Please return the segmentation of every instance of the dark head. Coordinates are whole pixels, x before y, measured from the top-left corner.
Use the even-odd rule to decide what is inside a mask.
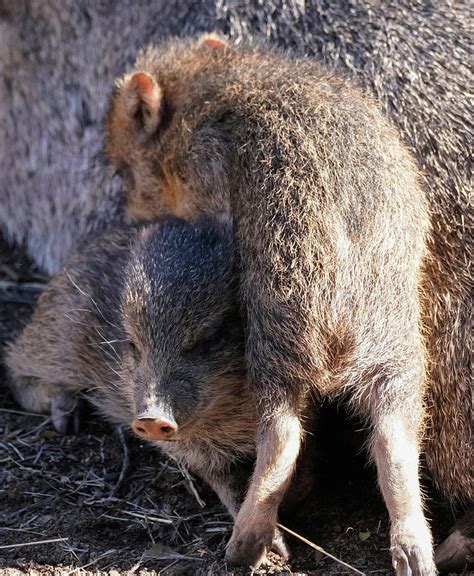
[[[243,332],[238,310],[238,289],[237,262],[230,223],[213,218],[202,218],[192,224],[176,219],[167,219],[142,231],[134,248],[127,271],[122,303],[123,324],[129,339],[124,361],[123,378],[128,379],[131,388],[134,417],[132,428],[140,436],[153,440],[172,440],[186,437],[206,407],[214,401],[216,395],[225,391],[226,381],[244,377]]]

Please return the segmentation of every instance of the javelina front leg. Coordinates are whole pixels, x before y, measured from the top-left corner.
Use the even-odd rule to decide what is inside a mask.
[[[271,548],[286,558],[290,555],[276,527],[279,506],[291,479],[299,453],[302,433],[301,424],[297,416],[287,413],[276,416],[264,424],[264,432],[258,440],[258,453],[255,469],[247,495],[237,517],[232,536],[227,548],[226,559],[231,562],[256,566],[262,561],[267,550]]]
[[[196,473],[202,478],[211,486],[234,520],[237,518],[239,511],[244,500],[248,485],[250,480],[254,462],[234,462],[228,465],[224,465],[217,469],[196,470]],[[286,559],[290,558],[291,552],[283,536],[277,528],[273,534],[270,549]]]
[[[250,467],[236,463],[222,465],[219,469],[213,468],[199,468],[194,470],[216,493],[220,500],[235,521],[242,503],[244,499],[248,483],[251,473]]]
[[[61,392],[51,398],[51,413],[53,426],[60,435],[70,434],[78,434],[80,427],[80,417],[77,397],[70,393],[66,392]]]
[[[423,513],[418,471],[419,461],[419,450],[417,436],[422,413],[421,400],[411,398],[402,406],[388,410],[383,405],[379,410],[374,427],[372,449],[377,467],[378,480],[391,521],[391,544],[392,562],[397,576],[434,576],[437,572],[433,561],[432,540],[430,530]]]

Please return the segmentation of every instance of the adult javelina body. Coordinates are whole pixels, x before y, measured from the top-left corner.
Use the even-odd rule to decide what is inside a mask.
[[[73,257],[48,286],[39,301],[32,319],[18,340],[9,346],[6,359],[14,395],[27,410],[51,413],[56,427],[61,432],[66,429],[77,395],[81,390],[90,391],[89,397],[106,418],[133,428],[140,436],[157,441],[166,452],[183,461],[211,484],[235,517],[243,490],[229,470],[233,463],[255,452],[255,413],[245,388],[242,328],[236,305],[236,264],[230,227],[205,219],[194,226],[172,219],[139,231],[132,228],[112,231],[98,238]]]
[[[255,38],[270,39],[270,43],[320,57],[331,66],[350,73],[378,98],[381,104],[415,154],[422,171],[432,227],[429,237],[430,262],[426,283],[425,323],[429,330],[428,345],[432,383],[427,404],[434,407],[430,414],[427,460],[439,488],[448,499],[473,500],[472,479],[465,464],[470,455],[469,438],[472,410],[468,345],[472,277],[468,268],[472,246],[472,230],[468,219],[470,108],[466,88],[470,80],[470,3],[463,1],[433,5],[420,0],[377,3],[368,1],[303,4],[287,0],[257,4],[245,2],[166,2],[131,3],[124,0],[107,3],[79,3],[72,0],[46,0],[36,3],[0,2],[0,173],[0,226],[7,237],[26,245],[32,258],[50,273],[57,271],[72,248],[87,234],[119,218],[119,191],[101,161],[103,119],[113,78],[134,58],[137,48],[172,34],[188,34],[218,28],[239,42]]]
[[[120,84],[109,117],[108,154],[127,177],[127,208],[132,217],[153,218],[169,212],[192,219],[201,212],[228,212],[234,217],[242,264],[240,295],[246,315],[246,355],[250,387],[256,400],[259,417],[256,469],[245,500],[239,512],[226,554],[230,560],[255,564],[273,540],[279,504],[291,479],[304,432],[301,417],[312,389],[323,395],[345,396],[354,410],[366,418],[372,429],[371,446],[381,489],[390,515],[393,564],[400,575],[411,568],[423,575],[434,574],[430,531],[423,515],[418,476],[419,436],[423,425],[424,349],[420,333],[419,288],[428,222],[424,196],[416,182],[416,170],[396,134],[367,95],[315,63],[257,49],[234,49],[212,35],[194,43],[177,41],[160,48],[148,48]]]

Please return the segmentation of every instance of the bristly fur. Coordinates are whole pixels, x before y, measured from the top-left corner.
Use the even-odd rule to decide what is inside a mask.
[[[472,413],[469,348],[470,291],[473,279],[467,265],[472,247],[472,233],[467,219],[468,199],[469,101],[464,89],[469,77],[469,4],[462,2],[433,9],[420,2],[373,3],[361,2],[348,11],[346,6],[338,2],[316,5],[307,11],[300,3],[285,2],[276,10],[272,1],[257,7],[250,3],[220,2],[215,13],[193,3],[153,18],[153,11],[163,9],[151,4],[131,17],[129,3],[114,3],[114,11],[103,19],[102,6],[84,8],[75,3],[57,8],[56,3],[48,1],[35,5],[10,4],[3,14],[0,54],[2,61],[2,131],[5,182],[1,192],[0,221],[10,237],[27,243],[30,253],[43,265],[54,271],[83,234],[112,220],[117,211],[117,186],[113,191],[102,164],[95,154],[100,147],[100,120],[104,113],[108,85],[124,61],[130,61],[136,46],[178,30],[183,31],[221,27],[238,41],[253,36],[266,37],[281,45],[321,56],[330,64],[353,75],[378,97],[388,115],[392,118],[423,168],[432,228],[427,242],[431,257],[426,266],[423,317],[428,337],[431,384],[428,391],[429,425],[427,457],[436,482],[449,498],[472,499],[472,476],[465,475],[472,467],[472,450],[468,441]],[[167,180],[177,182],[176,174],[170,173]],[[49,49],[56,58],[43,58]],[[64,143],[74,154],[64,154]],[[81,49],[85,45],[93,47],[89,53]],[[86,159],[78,165],[78,155]]]
[[[377,465],[380,485],[392,520],[392,558],[398,574],[409,561],[424,574],[434,573],[429,529],[423,516],[418,478],[418,449],[424,421],[425,350],[420,331],[420,291],[422,263],[427,260],[428,210],[414,164],[391,125],[383,117],[374,101],[354,85],[309,59],[299,59],[275,51],[236,47],[222,41],[217,49],[203,40],[197,42],[178,40],[144,50],[116,90],[108,120],[107,154],[116,167],[130,175],[126,187],[128,216],[153,220],[169,212],[192,220],[202,213],[229,214],[234,220],[241,259],[240,296],[246,324],[246,356],[249,384],[259,414],[256,468],[247,495],[238,515],[226,556],[232,561],[257,563],[272,539],[278,507],[289,483],[304,435],[302,419],[310,389],[327,396],[343,395],[357,412],[366,418],[372,430],[372,454]],[[160,92],[168,112],[152,134],[140,119],[158,115],[147,95],[136,90],[138,77],[150,91]],[[132,115],[126,105],[130,98],[141,103]]]
[[[191,35],[208,30],[222,30],[237,44],[259,39],[298,53],[319,57],[331,67],[348,74],[374,94],[415,155],[422,172],[432,226],[429,239],[430,259],[427,268],[424,309],[432,381],[427,400],[429,408],[427,459],[437,485],[448,499],[472,500],[472,482],[465,476],[472,416],[470,358],[470,295],[473,281],[469,266],[473,233],[467,216],[470,185],[470,103],[465,88],[470,78],[470,5],[467,1],[429,6],[420,0],[378,3],[362,0],[348,9],[344,2],[313,3],[308,10],[300,2],[267,0],[264,4],[241,2],[196,3],[192,0],[166,4],[150,2],[137,8],[127,0],[119,0],[106,8],[99,4],[82,5],[72,0],[44,0],[38,4],[11,2],[2,6],[0,57],[0,135],[2,186],[0,190],[0,228],[9,239],[25,245],[36,263],[51,273],[57,271],[69,253],[88,234],[120,218],[120,181],[112,178],[101,157],[104,118],[113,81],[134,58],[139,47],[175,34]]]
[[[96,238],[71,258],[42,294],[31,321],[17,341],[8,346],[6,357],[11,387],[17,399],[26,409],[54,414],[54,405],[74,407],[74,398],[82,391],[88,392],[88,397],[107,419],[129,427],[146,403],[164,407],[177,421],[179,428],[175,442],[157,442],[166,453],[183,462],[212,485],[234,516],[245,489],[245,477],[241,486],[235,481],[233,468],[255,453],[255,411],[245,385],[242,324],[237,311],[237,261],[230,224],[204,218],[195,225],[169,219],[147,228],[118,228]],[[217,329],[219,338],[212,337]]]

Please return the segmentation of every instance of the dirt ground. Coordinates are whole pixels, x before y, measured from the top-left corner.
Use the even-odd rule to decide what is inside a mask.
[[[60,437],[53,430],[48,417],[24,413],[14,402],[4,385],[4,372],[0,372],[0,575],[31,574],[125,574],[202,575],[247,574],[248,570],[227,566],[222,558],[233,525],[214,494],[198,480],[154,449],[104,423],[93,413],[85,413],[79,435]],[[301,509],[282,519],[285,525],[366,574],[390,574],[388,518],[378,492],[373,468],[366,465],[365,455],[356,449],[361,434],[346,424],[331,410],[321,442],[321,451],[318,455],[316,487]],[[315,576],[355,573],[289,536],[294,558],[287,567],[276,558],[253,574],[286,574]],[[0,241],[0,280],[39,281],[43,279],[20,252]],[[32,307],[25,304],[0,302],[0,340],[2,344],[15,335],[30,315]],[[453,517],[447,506],[432,499],[428,506],[436,543],[444,537]]]

